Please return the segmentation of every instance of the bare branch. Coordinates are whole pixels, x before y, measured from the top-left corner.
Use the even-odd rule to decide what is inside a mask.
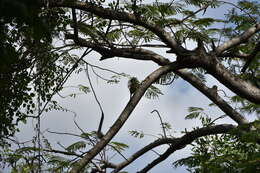
[[[245,124],[249,123],[243,116],[234,109],[223,99],[218,95],[218,93],[213,90],[205,85],[200,79],[191,73],[184,70],[180,70],[176,71],[176,75],[177,74],[196,88],[212,101],[214,103],[224,112],[232,119],[239,124]]]
[[[232,91],[241,97],[242,97],[254,103],[259,104],[260,104],[260,89],[253,85],[249,82],[246,81],[231,73],[225,66],[220,63],[218,59],[214,54],[209,54],[211,55],[206,55],[203,60],[204,62],[202,66],[207,72],[213,76],[224,85]]]
[[[173,23],[168,24],[170,25],[175,24],[180,24],[187,20],[191,17],[195,16],[195,15],[203,10],[205,11],[209,6],[209,4],[204,6],[203,6],[196,11],[188,15],[184,18],[181,20],[177,21]],[[203,13],[205,13],[204,11]]]
[[[251,27],[242,34],[242,35],[235,37],[232,39],[226,42],[219,46],[215,49],[216,54],[218,55],[227,50],[242,43],[247,42],[250,37],[251,37],[256,33],[260,31],[260,23],[257,24]]]
[[[79,38],[77,44],[84,47],[88,47],[100,53],[102,56],[100,60],[104,60],[110,58],[117,57],[121,57],[134,59],[143,60],[152,60],[156,62],[157,64],[161,65],[170,63],[171,62],[167,59],[157,54],[152,51],[141,48],[115,48],[111,49],[104,47],[104,45],[93,43],[90,42],[83,39]],[[74,39],[74,38],[73,34],[67,34],[66,37],[68,39]]]
[[[65,151],[55,150],[43,149],[44,152],[59,153],[60,154],[72,156],[76,156],[80,158],[84,157],[81,155],[83,154],[78,154],[74,152],[69,152]]]
[[[138,158],[147,152],[152,150],[152,149],[161,145],[173,143],[177,141],[177,138],[160,138],[144,147],[135,153],[124,161],[117,165],[115,170],[112,171],[112,173],[116,173],[123,169],[125,167],[130,164]]]
[[[224,53],[217,56],[219,57],[223,57],[232,58],[238,58],[246,60],[250,59],[249,58],[250,54],[238,53],[234,53],[226,52],[228,53]]]
[[[82,138],[84,138],[80,135],[75,134],[71,133],[61,132],[56,132],[48,130],[46,131],[53,134],[64,135],[68,135],[77,137]]]
[[[165,128],[164,124],[162,120],[162,118],[158,110],[157,111],[156,109],[151,112],[152,113],[156,112],[159,118],[162,128],[164,136],[165,139],[167,137]]]
[[[98,138],[102,138],[103,136],[102,129],[104,118],[104,112],[100,102],[95,91],[91,81],[88,69],[88,64],[86,64],[86,70],[85,68],[86,75],[88,79],[90,86],[96,102],[98,105],[100,109],[101,113],[100,121],[98,127],[97,134]]]

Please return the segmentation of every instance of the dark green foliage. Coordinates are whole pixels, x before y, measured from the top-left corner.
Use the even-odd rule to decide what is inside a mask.
[[[260,157],[259,159],[260,152],[260,148],[259,144],[246,142],[247,141],[242,141],[235,136],[226,134],[224,135],[214,135],[198,139],[193,145],[192,152],[192,156],[176,161],[174,164],[176,166],[184,165],[188,167],[189,172],[198,173],[205,172],[220,173],[224,172],[235,173],[239,172],[243,173],[252,172],[260,172]]]
[[[65,27],[67,19],[63,10],[59,9],[53,9],[43,10],[35,0],[1,0],[0,3],[0,59],[0,104],[1,108],[0,113],[0,136],[5,136],[12,135],[15,131],[15,126],[20,121],[26,122],[26,116],[34,113],[36,104],[35,103],[35,98],[36,92],[39,92],[43,101],[50,99],[50,89],[60,80],[54,76],[62,76],[61,73],[63,73],[54,63],[59,57],[57,53],[52,53],[52,39],[56,37],[61,29]],[[45,67],[39,70],[39,75],[37,75],[34,69],[40,63]],[[40,90],[35,88],[33,82],[42,80]]]

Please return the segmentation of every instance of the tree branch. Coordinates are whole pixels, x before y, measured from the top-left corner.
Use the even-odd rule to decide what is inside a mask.
[[[87,47],[91,48],[101,54],[102,56],[100,60],[104,60],[110,58],[117,57],[121,57],[134,59],[141,60],[152,60],[158,64],[161,65],[169,64],[170,62],[169,60],[157,54],[152,51],[141,48],[115,48],[109,49],[111,48],[106,48],[105,45],[93,43],[89,41],[87,41],[81,38],[80,38],[77,40],[79,41],[74,43],[80,46]],[[72,34],[67,34],[66,37],[66,39],[73,39],[75,42],[74,38],[74,35]]]
[[[60,154],[72,156],[76,156],[80,158],[84,157],[81,155],[83,154],[78,154],[74,152],[70,152],[57,150],[50,149],[52,150],[47,149],[43,149],[44,152],[59,153]]]
[[[256,45],[254,49],[249,56],[248,60],[246,62],[243,67],[241,71],[242,72],[244,73],[248,67],[254,59],[259,52],[260,50],[260,40]]]
[[[112,173],[116,173],[123,169],[125,167],[130,164],[138,158],[147,152],[151,150],[156,147],[160,146],[161,145],[168,144],[172,143],[177,142],[178,138],[160,138],[144,147],[135,153],[124,161],[117,165],[115,170],[112,171]]]
[[[189,132],[180,138],[176,138],[178,139],[177,142],[173,143],[166,151],[165,153],[164,153],[160,156],[145,167],[145,168],[138,172],[139,173],[146,173],[156,165],[168,158],[171,154],[177,150],[184,148],[187,145],[191,143],[198,138],[203,136],[216,134],[227,133],[231,130],[236,128],[236,126],[229,124],[224,124],[220,125],[213,126],[207,127],[205,127]]]
[[[260,104],[260,89],[248,82],[231,73],[230,71],[226,69],[224,65],[222,65],[214,54],[209,54],[211,55],[206,55],[203,60],[203,63],[202,68],[203,68],[208,71],[207,72],[213,76],[224,85],[232,91],[238,95],[254,103],[259,104]]]
[[[218,93],[211,88],[207,87],[200,79],[191,73],[184,70],[179,70],[175,72],[178,75],[188,82],[193,86],[199,90],[201,92],[214,103],[225,113],[232,119],[240,125],[249,123],[243,116],[234,109],[223,99],[218,95]]]
[[[223,57],[234,58],[238,58],[246,60],[250,59],[249,58],[250,54],[238,53],[224,52],[226,53],[223,53],[217,56],[219,57]]]
[[[216,55],[218,55],[227,50],[231,48],[232,47],[236,46],[240,44],[248,41],[248,39],[256,33],[260,31],[260,23],[257,24],[251,27],[242,34],[242,35],[235,37],[232,39],[224,43],[216,48],[215,51]]]

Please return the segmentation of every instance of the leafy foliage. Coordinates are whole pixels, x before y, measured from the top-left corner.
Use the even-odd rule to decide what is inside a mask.
[[[197,139],[191,144],[192,148],[191,156],[178,160],[173,163],[174,167],[182,166],[186,166],[188,171],[193,173],[206,172],[218,173],[223,172],[229,172],[233,173],[240,172],[257,172],[260,170],[259,163],[260,161],[259,156],[260,152],[259,137],[259,120],[250,124],[244,125],[237,129],[232,131],[228,134],[214,135],[205,136]],[[189,112],[201,114],[199,118],[201,120],[203,127],[211,126],[215,124],[215,120],[213,120],[206,114],[199,111],[203,111],[203,108],[194,107],[190,107]],[[187,115],[192,118],[196,118],[199,116],[191,114]],[[250,132],[246,132],[245,129],[253,128]]]
[[[50,92],[58,82],[63,72],[54,63],[60,56],[56,53],[51,52],[52,48],[52,39],[58,34],[60,30],[65,28],[60,24],[66,21],[65,13],[62,9],[42,10],[37,2],[29,0],[17,1],[13,1],[1,0],[0,3],[0,18],[1,22],[0,27],[0,49],[1,53],[0,58],[0,101],[1,109],[0,114],[1,118],[0,127],[0,136],[5,136],[12,135],[16,130],[15,125],[21,121],[25,122],[27,115],[34,113],[36,104],[34,103],[36,92],[40,93],[41,97],[43,101],[47,100],[50,96]],[[37,81],[41,81],[42,89],[35,89],[32,84]],[[37,72],[33,69],[42,68]],[[43,68],[39,67],[39,62]],[[53,19],[57,19],[54,23]]]
[[[39,166],[36,157],[36,152],[41,152],[46,170],[50,172],[65,172],[76,164],[70,160],[76,161],[82,157],[82,152],[86,153],[90,147],[96,146],[100,140],[96,132],[85,132],[76,125],[81,131],[80,140],[65,147],[60,151],[54,149],[47,139],[43,137],[44,149],[37,148],[33,138],[31,145],[18,145],[18,149],[11,149],[6,140],[16,132],[18,123],[22,122],[26,123],[27,118],[40,113],[36,108],[41,108],[41,112],[53,110],[68,111],[51,98],[61,90],[64,83],[74,71],[78,74],[85,69],[85,64],[89,65],[84,59],[85,53],[79,58],[74,52],[82,49],[83,45],[76,45],[79,37],[85,40],[91,49],[96,51],[106,58],[115,57],[106,52],[122,48],[126,50],[138,48],[152,47],[168,49],[167,44],[161,42],[161,37],[168,34],[177,41],[177,44],[187,48],[190,41],[202,44],[204,49],[208,52],[215,49],[218,45],[229,39],[241,34],[259,20],[260,12],[260,5],[258,1],[251,1],[241,0],[235,5],[229,2],[210,0],[192,0],[161,2],[155,1],[147,3],[141,0],[134,1],[115,1],[107,3],[102,1],[85,1],[103,10],[113,10],[124,17],[122,12],[130,13],[126,21],[114,20],[110,19],[114,15],[105,16],[105,13],[99,16],[92,14],[92,9],[84,11],[80,9],[76,10],[77,21],[70,19],[70,8],[49,8],[48,4],[41,5],[41,1],[25,0],[0,0],[0,104],[1,108],[0,113],[0,161],[12,167],[12,172],[31,172]],[[196,140],[192,145],[192,152],[190,157],[182,159],[174,163],[175,166],[183,165],[187,166],[190,172],[259,172],[259,144],[256,143],[259,138],[259,121],[256,121],[230,134],[205,136]],[[240,78],[259,88],[260,65],[258,52],[245,73],[241,73],[242,62],[239,56],[227,56],[239,54],[250,55],[259,42],[259,31],[246,42],[225,51],[226,56],[217,59],[229,70]],[[103,172],[95,169],[106,167],[110,158],[106,155],[109,152],[118,154],[128,148],[127,144],[113,141],[108,144],[93,163],[87,165],[83,171],[88,172]],[[157,85],[170,85],[178,78],[173,71],[163,75],[145,91],[145,96],[150,99],[158,98],[162,93]],[[228,101],[236,106],[240,113],[255,114],[260,114],[260,106],[238,96],[234,96]],[[211,127],[217,119],[213,120],[200,107],[189,107],[189,113],[184,119],[200,119],[204,127]],[[112,72],[116,74],[108,80],[104,78],[109,84],[117,84],[123,76],[134,80],[134,85],[129,87],[131,96],[138,89],[141,84],[136,77],[132,78],[128,75]],[[223,19],[208,16],[206,12],[210,8],[214,9],[224,4],[232,6]],[[206,84],[208,72],[200,68],[187,70]],[[134,137],[139,138],[145,137],[143,132],[133,130],[128,132]],[[75,87],[81,92],[90,93],[89,87],[80,84]],[[165,130],[172,129],[169,123],[161,122],[162,129],[167,137]],[[68,41],[68,35],[73,35],[74,42]],[[155,31],[162,28],[163,32],[156,35]],[[132,54],[126,51],[126,57],[130,58]],[[71,93],[69,97],[75,97],[77,93]],[[189,51],[196,53],[197,49]],[[150,60],[149,56],[143,59]],[[99,47],[93,47],[93,43]],[[56,47],[59,43],[62,47]]]
[[[202,113],[203,115],[203,109],[198,107],[189,107],[188,110],[190,113],[187,115],[186,115],[185,119],[193,119],[198,118]]]
[[[143,132],[139,132],[135,130],[131,130],[130,132],[129,130],[130,135],[134,136],[136,138],[143,138],[144,137],[144,133]]]
[[[195,142],[192,146],[192,156],[174,162],[175,167],[183,165],[187,166],[189,172],[199,173],[200,172],[210,172],[214,173],[225,172],[258,172],[260,169],[259,165],[260,159],[259,161],[260,148],[259,144],[255,143],[249,143],[240,139],[235,136],[231,134],[225,134],[223,135],[214,135],[201,138],[195,141]]]
[[[152,99],[157,98],[160,96],[158,95],[163,95],[163,93],[159,90],[161,89],[159,89],[153,85],[151,85],[147,90],[145,94],[145,96],[149,99],[154,98]]]

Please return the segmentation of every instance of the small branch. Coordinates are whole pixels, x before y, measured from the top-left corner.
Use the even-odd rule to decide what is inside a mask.
[[[210,122],[209,126],[214,124],[217,120],[225,118],[227,115],[222,115],[216,118]]]
[[[150,113],[152,113],[156,112],[160,120],[160,121],[162,128],[165,139],[167,137],[165,128],[160,114],[158,110],[154,109],[156,110],[154,110]]]
[[[86,70],[85,70],[89,83],[95,99],[99,107],[101,112],[101,116],[98,128],[97,133],[98,138],[102,138],[103,136],[102,131],[102,127],[104,119],[104,112],[100,102],[98,99],[95,91],[90,78],[88,68],[88,64],[86,64]]]
[[[135,153],[124,161],[117,165],[115,170],[112,171],[112,173],[116,173],[123,169],[125,167],[130,164],[144,154],[161,145],[173,143],[177,141],[177,139],[173,138],[161,138],[159,139],[158,139],[144,147]]]
[[[250,53],[249,58],[244,65],[241,71],[243,74],[245,72],[248,67],[255,58],[258,53],[259,53],[260,49],[260,42],[258,42],[255,47],[251,54]]]
[[[228,53],[223,53],[217,56],[220,57],[235,58],[240,58],[241,59],[248,60],[250,55],[251,54],[237,53],[232,53],[226,52]]]
[[[97,73],[94,69],[95,68],[91,66],[92,72],[99,78],[107,82],[111,81],[110,80],[105,78],[106,77],[103,77]]]
[[[43,149],[44,152],[59,153],[60,154],[72,156],[76,156],[80,158],[84,157],[81,155],[83,154],[78,154],[73,152],[69,152],[57,150],[53,150]]]
[[[72,15],[73,23],[74,35],[74,39],[77,43],[78,39],[78,30],[77,21],[75,9],[76,8],[72,8]]]
[[[196,15],[198,13],[202,11],[203,9],[204,11],[209,7],[209,3],[208,5],[206,5],[202,7],[196,11],[189,15],[188,15],[177,23],[180,24],[182,23],[191,17]]]
[[[254,22],[252,23],[256,23],[258,22],[254,19],[255,18],[251,16],[250,13],[248,13],[245,9],[241,8],[237,5],[231,2],[223,1],[217,1],[220,2],[224,3],[234,6],[236,8],[237,8],[242,12],[243,12],[248,15],[248,17]]]
[[[47,130],[47,132],[54,134],[61,135],[68,135],[77,137],[82,138],[84,137],[81,136],[76,134],[63,132],[56,132]]]

